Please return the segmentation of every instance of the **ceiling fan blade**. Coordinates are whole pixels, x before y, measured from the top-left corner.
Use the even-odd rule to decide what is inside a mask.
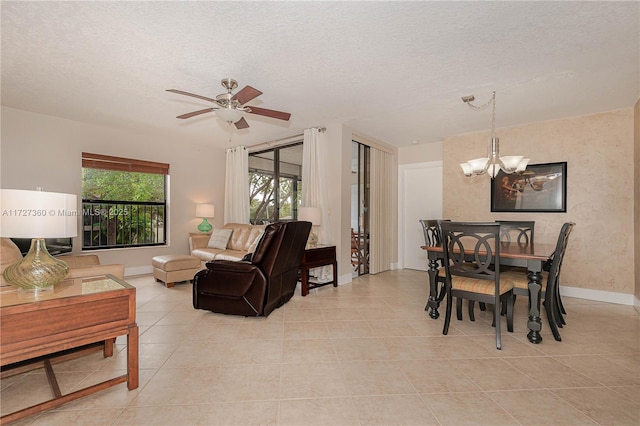
[[[237,100],[240,104],[244,104],[264,93],[250,86],[246,86],[235,94],[231,99],[233,100]]]
[[[189,118],[194,116],[202,114],[213,111],[216,109],[214,108],[208,108],[204,109],[192,112],[177,116],[176,118],[183,119]]]
[[[193,97],[212,102],[216,102],[216,100],[214,99],[191,93],[175,89],[167,89],[166,91],[174,93]]]
[[[248,128],[249,126],[249,125],[243,116],[241,119],[234,123],[236,127],[238,130]]]
[[[265,116],[282,120],[288,121],[291,115],[290,113],[283,112],[274,110],[256,107],[250,106],[252,107],[247,107],[250,109],[249,113]]]

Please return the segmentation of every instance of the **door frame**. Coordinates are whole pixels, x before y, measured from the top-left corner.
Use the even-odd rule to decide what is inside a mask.
[[[443,203],[442,195],[443,191],[442,174],[443,176],[443,161],[425,162],[400,165],[398,167],[398,253],[398,269],[405,269],[405,252],[404,247],[407,236],[407,231],[405,231],[405,215],[405,209],[412,208],[410,201],[405,198],[405,187],[408,182],[406,175],[408,171],[414,171],[417,169],[434,169],[439,170],[441,178],[439,187],[435,188],[434,187],[432,182],[425,182],[423,186],[426,192],[436,188],[441,197],[432,200],[439,203],[439,209],[436,205],[436,210],[440,210],[436,217],[422,218],[425,219],[442,219]],[[427,270],[426,255],[425,260],[424,270]]]

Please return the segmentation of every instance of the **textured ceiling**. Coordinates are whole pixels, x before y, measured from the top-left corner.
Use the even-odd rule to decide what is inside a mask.
[[[4,106],[86,122],[175,135],[182,140],[223,147],[240,144],[249,145],[301,133],[304,128],[340,122],[394,146],[441,141],[445,136],[489,128],[491,111],[473,112],[459,98],[474,93],[478,104],[488,101],[494,89],[497,94],[497,127],[631,107],[640,98],[640,2],[54,2],[1,2],[1,101]],[[232,130],[212,113],[181,121],[175,116],[211,106],[208,102],[166,92],[169,87],[212,97],[225,91],[219,81],[227,76],[238,80],[239,86],[250,85],[265,93],[248,104],[290,112],[293,118],[288,122],[246,114],[250,129]]]

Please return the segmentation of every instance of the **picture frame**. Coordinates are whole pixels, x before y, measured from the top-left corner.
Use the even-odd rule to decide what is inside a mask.
[[[501,169],[491,183],[491,212],[539,212],[562,213],[566,212],[567,204],[567,162],[556,162],[530,165],[521,173],[506,174]]]

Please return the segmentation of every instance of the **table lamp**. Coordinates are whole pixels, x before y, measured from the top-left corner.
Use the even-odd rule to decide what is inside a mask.
[[[78,218],[77,199],[76,195],[50,192],[8,189],[2,189],[0,195],[0,233],[1,237],[32,238],[30,249],[23,259],[7,267],[3,273],[6,281],[24,291],[42,291],[52,289],[53,285],[65,278],[69,270],[68,266],[65,262],[50,255],[46,247],[45,238],[67,238],[77,236],[77,224]]]
[[[202,223],[198,227],[198,231],[205,233],[212,231],[212,226],[207,220],[207,218],[211,218],[215,217],[215,206],[212,204],[196,204],[196,217],[200,217],[203,219]]]
[[[312,223],[312,228],[308,240],[307,244],[307,248],[313,248],[317,247],[318,240],[317,235],[314,231],[316,227],[322,224],[322,212],[320,208],[316,207],[300,207],[298,210],[298,220],[303,221],[307,221]]]

